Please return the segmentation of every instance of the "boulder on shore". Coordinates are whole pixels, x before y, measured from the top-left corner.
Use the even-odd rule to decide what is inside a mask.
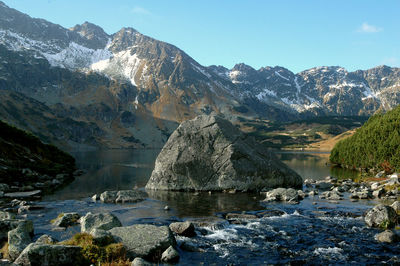
[[[116,227],[110,230],[109,231],[116,241],[121,243],[127,248],[127,257],[130,259],[134,259],[135,257],[139,257],[153,261],[161,261],[161,254],[170,246],[176,247],[176,241],[170,229],[166,226],[158,226],[143,224],[134,225],[125,227]]]
[[[173,133],[156,159],[155,167],[145,189],[161,190],[198,191],[218,191],[234,189],[241,191],[253,190],[261,190],[265,188],[288,187],[302,187],[302,178],[278,159],[274,154],[251,138],[247,136],[227,120],[217,116],[210,116],[202,115],[194,119],[183,122]]]
[[[383,205],[378,205],[373,208],[367,212],[364,219],[367,225],[371,227],[380,227],[385,229],[388,228],[392,228],[396,225],[397,221],[397,215],[395,211],[392,207]]]
[[[122,226],[121,222],[119,220],[116,216],[111,213],[101,213],[93,214],[89,212],[85,216],[81,217],[80,221],[81,227],[81,232],[90,232],[94,229],[99,229],[106,230],[113,229],[111,228]]]
[[[14,263],[16,265],[60,265],[58,266],[66,265],[80,265],[85,261],[81,253],[81,247],[73,246],[60,245],[38,244],[33,243],[26,247]]]

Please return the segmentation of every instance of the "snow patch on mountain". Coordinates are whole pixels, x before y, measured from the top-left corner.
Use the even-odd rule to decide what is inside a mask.
[[[211,78],[211,75],[204,70],[206,69],[202,69],[204,68],[198,66],[193,63],[191,63],[191,64],[196,71],[202,74],[208,78]]]
[[[58,51],[60,50],[59,46],[54,44],[55,43],[48,43],[30,39],[20,34],[7,30],[0,29],[0,43],[4,45],[9,49],[15,51],[31,50],[42,51]]]
[[[137,86],[135,79],[137,73],[142,65],[145,61],[139,58],[138,58],[137,54],[131,54],[131,48],[126,50],[122,51],[115,54],[109,58],[95,63],[90,66],[91,69],[107,75],[113,77],[122,77],[127,79],[135,86]]]
[[[55,54],[47,53],[42,53],[44,57],[48,60],[51,65],[66,68],[72,69],[83,68],[87,68],[95,63],[111,58],[112,54],[107,48],[94,50],[83,46],[78,44],[74,42],[71,42],[68,47],[60,52]]]
[[[256,95],[256,98],[261,101],[265,101],[266,96],[277,97],[276,92],[266,89],[263,90],[263,91]]]
[[[241,82],[237,80],[237,78],[241,73],[240,71],[236,70],[229,72],[229,76],[232,81],[232,83],[237,84],[237,83],[241,83]]]
[[[281,78],[286,80],[289,81],[289,78],[287,78],[281,75],[279,72],[275,71],[275,74]]]

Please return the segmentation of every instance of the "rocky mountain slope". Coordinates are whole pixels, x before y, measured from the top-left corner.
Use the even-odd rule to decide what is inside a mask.
[[[41,190],[50,191],[60,186],[73,179],[73,173],[75,169],[75,161],[73,157],[68,154],[63,152],[54,146],[44,144],[36,137],[30,134],[8,125],[0,120],[0,197],[3,197],[4,192],[26,191]]]
[[[100,27],[87,22],[68,29],[44,20],[32,18],[0,2],[0,89],[14,92],[19,100],[8,100],[15,106],[21,105],[20,100],[39,101],[57,122],[43,126],[41,131],[37,124],[43,124],[49,114],[38,111],[32,115],[44,114],[41,120],[31,119],[30,113],[24,114],[24,109],[16,109],[15,114],[26,117],[24,125],[4,109],[11,109],[4,103],[0,103],[0,117],[64,145],[71,146],[140,147],[161,147],[178,123],[201,114],[221,113],[234,122],[240,117],[284,121],[321,115],[372,115],[377,109],[389,110],[400,102],[400,69],[383,66],[365,71],[348,72],[341,67],[318,67],[295,74],[282,67],[266,67],[256,70],[244,64],[238,64],[232,69],[216,66],[204,67],[177,47],[146,36],[131,28],[124,28],[110,36]]]

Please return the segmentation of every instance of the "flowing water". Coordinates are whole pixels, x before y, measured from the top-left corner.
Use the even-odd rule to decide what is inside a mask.
[[[83,215],[89,211],[94,212],[112,211],[125,226],[137,223],[149,223],[159,225],[166,225],[175,221],[191,220],[200,224],[197,237],[192,238],[178,237],[178,244],[184,244],[197,252],[191,252],[180,249],[180,264],[189,265],[206,264],[228,265],[301,264],[317,265],[322,264],[353,264],[360,265],[382,263],[399,264],[400,245],[376,243],[373,236],[380,230],[367,228],[362,218],[363,213],[377,203],[369,200],[361,200],[355,203],[349,201],[345,193],[345,200],[335,203],[320,199],[316,196],[307,198],[297,205],[291,205],[279,203],[260,203],[263,197],[257,194],[239,193],[234,194],[214,193],[150,192],[147,200],[133,204],[105,204],[91,201],[90,196],[108,190],[118,190],[144,187],[154,166],[154,162],[159,150],[111,150],[108,151],[74,153],[79,168],[85,169],[87,173],[54,194],[44,198],[40,205],[45,206],[44,210],[30,212],[27,217],[34,221],[36,237],[47,232],[62,240],[79,231],[79,227],[72,227],[62,232],[54,232],[49,221],[54,218],[61,212],[77,212]],[[304,178],[322,179],[329,175],[341,178],[356,178],[358,173],[341,169],[331,168],[328,163],[329,154],[321,153],[298,153],[287,152],[276,155]],[[242,222],[238,224],[231,224],[222,218],[226,212],[244,212],[257,215],[262,218]],[[166,205],[170,206],[170,211],[163,210]]]

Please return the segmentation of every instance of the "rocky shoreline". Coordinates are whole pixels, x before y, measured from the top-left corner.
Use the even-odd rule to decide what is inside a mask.
[[[170,223],[169,225],[135,224],[124,227],[117,217],[110,212],[94,213],[87,213],[81,216],[77,213],[62,213],[53,222],[54,231],[64,230],[69,227],[80,226],[80,232],[77,236],[90,239],[91,248],[97,250],[95,254],[104,259],[107,254],[115,260],[125,259],[122,265],[146,265],[146,263],[178,263],[182,252],[204,252],[204,247],[200,247],[184,240],[200,234],[210,234],[203,228],[217,228],[227,223],[234,225],[244,225],[269,217],[278,217],[286,214],[278,208],[267,207],[264,211],[230,212],[219,214],[213,219],[197,219]],[[399,221],[400,204],[398,200],[400,183],[397,174],[383,177],[379,182],[354,182],[350,180],[340,180],[330,177],[318,181],[306,179],[302,191],[290,188],[279,188],[260,193],[266,198],[260,202],[265,206],[269,206],[275,202],[284,202],[295,206],[306,197],[324,200],[336,205],[345,200],[352,202],[374,198],[387,205],[379,204],[364,213],[363,220],[368,227],[380,230],[371,241],[376,241],[393,245],[400,240],[397,229],[393,230]],[[9,260],[2,259],[2,265],[11,265],[12,261],[15,265],[26,265],[41,264],[52,259],[59,264],[63,265],[64,254],[69,254],[68,258],[86,265],[93,254],[87,252],[87,247],[78,242],[58,242],[49,235],[41,236],[37,241],[33,242],[34,229],[31,221],[23,219],[25,213],[32,211],[28,208],[23,213],[20,206],[16,214],[4,211],[0,213],[1,235],[6,244],[3,248]],[[102,194],[93,196],[91,200],[97,200],[106,204],[119,204],[136,203],[147,199],[147,194],[141,190],[126,190],[124,191],[106,191]],[[116,254],[105,252],[112,248],[120,248]],[[243,193],[234,191],[226,191],[227,194]],[[52,255],[38,256],[44,252]],[[72,261],[66,259],[65,266]]]

